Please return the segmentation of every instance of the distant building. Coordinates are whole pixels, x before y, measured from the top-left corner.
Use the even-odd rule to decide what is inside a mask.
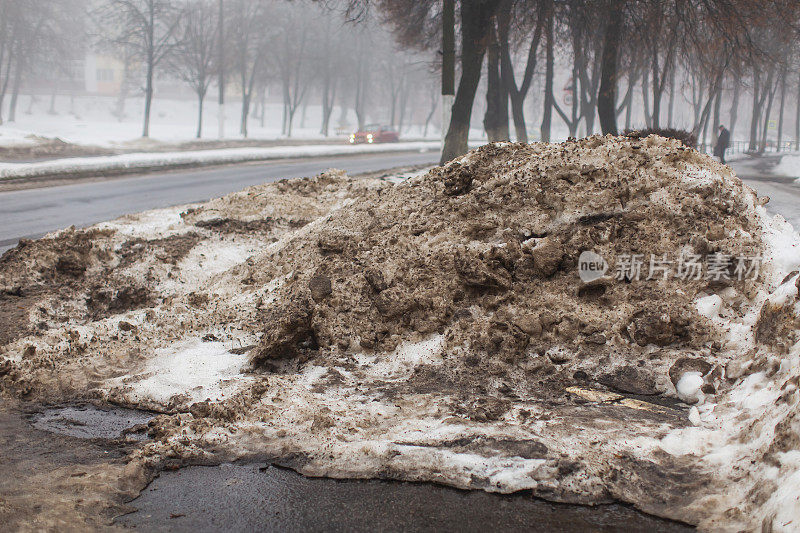
[[[111,56],[92,53],[88,53],[85,58],[83,68],[84,88],[87,93],[105,95],[115,95],[119,94],[122,84],[124,76],[124,64],[119,60]]]

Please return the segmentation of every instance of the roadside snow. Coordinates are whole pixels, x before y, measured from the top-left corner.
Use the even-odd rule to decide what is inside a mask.
[[[800,178],[800,155],[794,154],[796,155],[784,155],[778,165],[773,170],[774,174],[796,178]]]
[[[124,170],[187,165],[207,165],[289,158],[295,158],[393,152],[438,150],[440,145],[438,141],[422,141],[372,145],[310,145],[256,148],[252,147],[160,153],[134,153],[110,156],[69,158],[33,163],[0,163],[0,179],[33,177],[56,174],[73,173],[111,172]]]

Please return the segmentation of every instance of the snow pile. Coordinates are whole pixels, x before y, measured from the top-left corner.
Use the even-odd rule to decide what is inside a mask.
[[[780,163],[774,167],[773,172],[778,175],[796,178],[800,178],[800,155],[785,155],[781,157]]]
[[[789,530],[799,492],[797,448],[800,365],[798,282],[800,239],[780,217],[770,219],[755,194],[722,165],[671,140],[595,137],[561,144],[493,144],[395,186],[388,180],[351,180],[339,172],[252,188],[208,203],[141,217],[142,231],[124,231],[120,222],[25,243],[0,259],[5,284],[0,308],[14,328],[2,347],[2,386],[39,398],[97,397],[168,412],[151,424],[155,441],[138,452],[139,459],[156,462],[167,456],[193,461],[228,460],[251,455],[278,457],[304,473],[340,477],[388,477],[504,492],[526,489],[552,500],[588,503],[625,500],[648,512],[710,528]],[[608,263],[607,274],[584,284],[578,258],[589,250]]]

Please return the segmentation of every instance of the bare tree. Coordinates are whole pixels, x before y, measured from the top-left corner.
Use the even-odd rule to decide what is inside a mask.
[[[151,107],[154,89],[154,81],[155,71],[176,45],[180,19],[180,13],[174,0],[106,0],[99,12],[102,22],[111,34],[110,40],[120,46],[129,47],[143,61],[145,68],[145,99],[143,137],[149,137]]]
[[[183,23],[181,37],[169,59],[168,63],[172,72],[178,77],[190,85],[198,98],[198,117],[196,137],[200,138],[202,133],[204,100],[210,84],[216,73],[216,42],[218,22],[216,4],[211,0],[194,0],[183,5],[182,14]]]
[[[306,6],[296,6],[290,7],[282,7],[276,18],[283,30],[283,34],[275,43],[273,50],[281,83],[284,103],[283,132],[287,137],[291,137],[295,113],[304,100],[311,84],[311,78],[315,74],[311,69],[312,63],[309,59],[312,37],[309,33],[316,29],[318,20]]]
[[[234,0],[226,3],[226,8],[230,14],[225,18],[229,27],[237,30],[226,32],[231,41],[232,62],[238,78],[237,83],[240,87],[242,104],[240,123],[240,132],[245,138],[248,133],[247,124],[251,101],[257,81],[266,74],[267,60],[267,47],[274,35],[273,16],[269,3],[263,0]]]
[[[498,36],[500,43],[501,65],[501,75],[511,103],[512,116],[514,121],[517,142],[528,142],[524,112],[524,102],[531,85],[537,62],[537,54],[541,39],[545,17],[542,15],[545,2],[538,2],[538,9],[531,13],[526,2],[512,2],[512,0],[503,0],[496,16],[498,23]],[[519,33],[526,33],[532,24],[534,28],[533,35],[528,46],[527,57],[521,82],[517,87],[511,51],[512,46],[511,42],[513,38],[512,32],[512,18],[516,18],[522,22],[516,28]]]

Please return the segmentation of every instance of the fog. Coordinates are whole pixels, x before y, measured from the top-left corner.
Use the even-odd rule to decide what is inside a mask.
[[[78,142],[126,141],[141,136],[164,140],[199,138],[342,138],[373,123],[393,128],[404,139],[441,138],[443,119],[449,129],[451,97],[442,104],[443,8],[448,2],[330,2],[233,0],[1,0],[0,14],[0,120],[9,129]],[[615,116],[618,131],[649,128],[679,128],[695,135],[700,149],[711,150],[721,123],[731,131],[731,152],[798,150],[799,84],[796,61],[796,10],[781,4],[742,1],[701,3],[661,2],[610,2],[624,5],[617,33],[621,35],[612,79]],[[460,91],[472,81],[461,75],[465,67],[464,29],[478,28],[480,73],[474,94],[461,95],[470,106],[455,118],[467,123],[470,140],[561,140],[605,131],[599,116],[604,50],[608,49],[609,9],[600,2],[505,2],[487,2],[495,11],[484,20],[459,6],[454,11],[454,76]]]

